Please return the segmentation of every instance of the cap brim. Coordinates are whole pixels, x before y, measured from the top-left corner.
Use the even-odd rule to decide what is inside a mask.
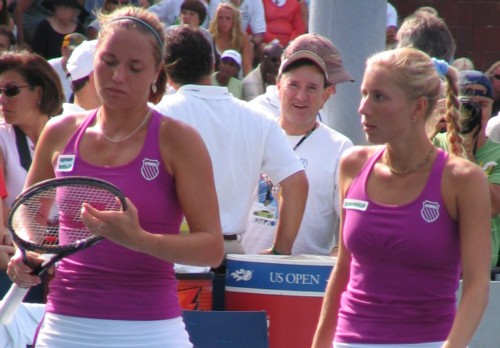
[[[298,51],[292,54],[287,58],[282,61],[279,70],[278,75],[282,75],[282,74],[290,65],[299,60],[305,59],[313,62],[322,72],[327,80],[329,82],[329,78],[327,74],[327,69],[325,64],[323,60],[319,56],[314,53],[310,51],[302,50],[303,51]]]
[[[341,67],[340,68],[336,68],[334,72],[328,74],[328,78],[329,82],[336,85],[337,84],[348,82],[355,82],[355,80],[345,68]]]

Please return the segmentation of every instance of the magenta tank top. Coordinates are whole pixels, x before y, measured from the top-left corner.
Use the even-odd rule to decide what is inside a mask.
[[[173,264],[165,262],[151,256],[122,247],[108,240],[104,240],[90,248],[62,260],[57,269],[56,276],[50,283],[47,311],[58,314],[90,318],[124,320],[160,320],[178,317],[181,313],[177,295],[177,283],[173,269]],[[90,176],[106,180],[119,187],[138,209],[140,225],[148,232],[160,234],[178,234],[182,217],[182,213],[176,193],[172,176],[166,171],[159,148],[159,128],[162,115],[153,111],[148,127],[143,147],[137,157],[127,164],[115,167],[101,167],[86,162],[79,157],[79,144],[88,126],[96,118],[96,112],[91,112],[71,138],[61,154],[65,164],[64,171],[56,165],[55,169],[56,177],[75,176]]]
[[[352,255],[350,278],[347,289],[342,295],[335,341],[348,343],[401,344],[432,342],[445,340],[451,328],[456,309],[456,292],[459,284],[460,266],[459,232],[457,223],[449,216],[441,196],[441,184],[443,169],[448,157],[446,153],[439,149],[427,182],[421,194],[412,202],[399,206],[390,206],[378,204],[369,199],[366,191],[367,179],[374,165],[383,153],[383,148],[369,159],[352,183],[344,199],[345,221],[343,236],[345,244]]]

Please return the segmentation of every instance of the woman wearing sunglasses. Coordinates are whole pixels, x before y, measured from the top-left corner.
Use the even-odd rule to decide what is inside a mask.
[[[0,176],[4,177],[8,195],[3,201],[4,206],[8,208],[16,197],[22,190],[40,133],[51,116],[60,114],[64,97],[59,77],[45,59],[38,55],[26,52],[5,52],[0,57],[0,112],[3,119],[0,123]],[[43,299],[42,286],[37,289],[31,290],[30,295],[32,301],[41,302]],[[10,239],[3,239],[0,230],[0,244],[9,244]],[[0,253],[10,252],[7,248],[0,248]],[[2,254],[0,260],[6,255]]]

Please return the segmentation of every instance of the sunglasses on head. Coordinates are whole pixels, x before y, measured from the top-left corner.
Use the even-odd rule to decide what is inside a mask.
[[[20,92],[21,87],[22,88],[31,87],[30,85],[25,85],[23,86],[11,86],[0,88],[0,95],[4,95],[7,97],[13,97],[17,96]]]

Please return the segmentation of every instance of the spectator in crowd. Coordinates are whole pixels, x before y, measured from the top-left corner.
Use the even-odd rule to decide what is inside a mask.
[[[324,50],[332,52],[334,53],[330,55],[322,54],[324,60],[328,71],[328,76],[329,82],[334,86],[346,82],[354,82],[353,77],[343,68],[343,64],[337,49],[329,39],[319,34],[303,34],[295,39],[290,45],[291,48],[295,47],[316,52],[323,52]],[[276,86],[272,85],[266,87],[266,92],[250,101],[250,104],[255,107],[261,107],[277,118],[280,116],[280,103]],[[320,109],[317,116],[319,121],[322,121],[322,113]],[[286,52],[292,53],[296,51],[291,49],[287,49]],[[332,92],[336,90],[327,89]]]
[[[26,44],[30,47],[33,43],[35,31],[39,23],[45,18],[50,16],[54,13],[41,4],[45,0],[17,0],[13,13],[14,20],[17,30],[17,40],[20,45]]]
[[[215,71],[212,75],[211,81],[213,86],[222,86],[227,87],[228,91],[235,97],[242,100],[242,82],[237,77],[241,68],[242,61],[241,56],[237,51],[233,50],[225,50],[221,56],[220,60],[219,71]]]
[[[338,185],[338,165],[341,155],[353,144],[348,138],[317,120],[317,114],[329,97],[335,93],[336,83],[343,80],[338,76],[349,75],[342,65],[339,54],[335,47],[326,40],[317,45],[321,38],[313,34],[305,34],[294,40],[285,50],[279,71],[277,85],[279,94],[281,115],[278,122],[286,134],[290,145],[300,158],[308,178],[309,190],[304,214],[300,228],[292,249],[292,255],[307,254],[330,255],[336,251],[337,240],[335,231],[338,227],[340,213]],[[249,226],[243,236],[242,244],[247,253],[256,253],[273,246],[276,222],[280,220],[272,201],[279,203],[279,195],[274,195],[277,191],[272,182],[268,181],[262,185],[265,189],[264,193],[254,205],[253,213],[250,218]],[[327,67],[326,62],[332,63],[332,57],[336,57],[336,65]],[[269,216],[263,217],[258,213],[263,210],[270,212]],[[327,75],[329,69],[335,77],[331,78]]]
[[[281,56],[283,48],[278,40],[274,40],[270,43],[265,45],[262,51],[260,62],[243,80],[243,100],[250,101],[256,97],[265,93],[267,86],[272,85],[276,85],[276,79],[281,61]]]
[[[424,10],[417,10],[411,15],[404,19],[397,33],[397,47],[411,47],[419,49],[426,53],[430,56],[435,58],[442,59],[449,63],[452,63],[456,49],[455,41],[444,20],[436,15]]]
[[[307,193],[307,180],[301,163],[286,141],[285,136],[277,123],[260,112],[252,108],[245,101],[240,101],[229,94],[226,87],[211,86],[211,75],[213,64],[210,47],[200,31],[187,27],[179,27],[168,32],[166,39],[166,69],[169,81],[175,85],[177,90],[175,94],[165,96],[157,106],[162,113],[190,124],[201,134],[211,156],[225,242],[225,253],[244,253],[239,240],[246,227],[253,201],[253,195],[257,188],[260,172],[266,172],[274,182],[280,184],[281,190],[280,220],[278,225],[273,249],[275,253],[290,254],[303,214]],[[271,248],[266,251],[271,254]]]
[[[498,266],[500,250],[500,209],[498,208],[500,201],[500,165],[500,144],[489,139],[486,135],[486,125],[488,118],[483,115],[481,104],[475,101],[473,97],[461,97],[461,104],[460,108],[461,118],[461,133],[464,138],[464,143],[469,159],[481,167],[488,178],[490,187],[492,211],[491,222],[491,268]],[[448,148],[448,143],[443,136],[438,135],[434,141],[436,145],[446,149]]]
[[[181,3],[180,12],[180,24],[190,25],[196,28],[200,27],[207,17],[207,9],[206,5],[200,0],[185,0]]]
[[[396,8],[389,2],[387,2],[386,29],[386,49],[390,49],[396,47],[396,38],[398,26],[398,14]]]
[[[263,0],[266,25],[266,32],[264,36],[264,42],[268,43],[275,39],[279,40],[282,46],[286,47],[293,39],[306,32],[306,28],[303,20],[301,6],[298,0]]]
[[[500,60],[495,62],[486,70],[485,74],[490,80],[492,85],[493,99],[492,111],[491,116],[497,116],[500,111]]]
[[[63,92],[65,96],[65,101],[70,102],[72,96],[72,92],[69,80],[67,74],[67,63],[70,56],[75,48],[83,42],[86,38],[85,36],[79,33],[66,34],[63,40],[61,47],[61,56],[56,58],[49,59],[48,61],[58,75],[60,79],[63,88]]]
[[[219,70],[220,56],[226,49],[232,49],[240,53],[242,57],[242,77],[246,76],[252,69],[253,57],[253,49],[251,45],[249,35],[241,30],[241,24],[240,11],[231,3],[220,3],[217,8],[215,16],[211,21],[209,28],[209,30],[214,40],[215,54],[215,70]]]
[[[181,5],[184,0],[159,0],[158,2],[147,8],[147,10],[157,15],[158,17],[167,28],[170,26],[180,23],[180,19]],[[207,23],[203,23],[202,26],[205,27]]]
[[[22,192],[35,149],[41,134],[50,117],[60,114],[64,97],[59,77],[45,59],[35,53],[21,52],[4,52],[0,57],[0,111],[3,117],[3,121],[0,125],[0,167],[3,171],[0,177],[4,177],[8,194],[4,201],[6,207],[10,207],[17,196]],[[30,290],[26,301],[31,302],[44,302],[44,288],[42,284]]]
[[[85,31],[83,26],[78,19],[80,12],[84,10],[83,6],[76,0],[44,0],[43,4],[50,10],[53,11],[53,15],[41,20],[35,31],[34,41],[31,46],[35,52],[47,59],[55,58],[61,56],[61,48],[65,35],[76,32],[84,35]]]
[[[102,104],[95,85],[94,68],[93,62],[96,48],[97,40],[83,41],[73,52],[69,58],[67,64],[67,68],[68,78],[71,82],[71,90],[73,91],[74,99],[72,103],[67,103],[63,104],[63,114],[73,114],[83,111],[96,109]]]
[[[245,32],[250,33],[251,37],[250,40],[255,49],[254,56],[259,57],[258,47],[263,43],[264,35],[266,31],[266,26],[264,9],[262,1],[227,0],[210,0],[209,3],[208,8],[210,20],[214,19],[218,5],[223,2],[231,2],[240,11],[241,25],[242,31]]]
[[[379,146],[359,146],[348,152],[340,162],[341,204],[343,211],[340,234],[339,254],[328,283],[318,325],[312,347],[319,348],[337,346],[393,346],[406,347],[419,346],[431,348],[466,347],[470,342],[487,306],[489,286],[489,254],[484,252],[491,249],[489,219],[491,215],[487,180],[479,167],[469,161],[434,147],[426,134],[425,123],[433,111],[440,92],[440,78],[429,56],[417,49],[402,48],[380,52],[368,59],[361,88],[361,101],[359,111],[368,142]],[[460,115],[453,102],[447,104],[456,124]],[[461,277],[463,281],[463,293],[458,307],[456,293]],[[457,85],[449,85],[446,94],[455,96]],[[458,128],[452,126],[447,129],[457,137]]]
[[[7,50],[10,50],[15,47],[16,43],[16,39],[14,34],[13,33],[8,27],[4,25],[0,25],[0,52]]]
[[[135,7],[124,7],[113,12],[101,28],[94,58],[96,87],[103,104],[99,109],[52,119],[43,131],[26,184],[31,185],[48,178],[86,175],[109,181],[120,188],[127,197],[127,209],[119,212],[100,211],[87,204],[83,205],[81,214],[84,223],[93,233],[103,236],[106,240],[75,256],[58,261],[55,277],[51,281],[46,310],[35,344],[39,347],[102,347],[116,345],[123,347],[156,347],[192,347],[182,319],[173,267],[174,262],[203,266],[217,265],[222,258],[223,246],[216,195],[210,158],[202,139],[191,127],[153,111],[148,104],[157,102],[164,93],[166,79],[163,67],[164,29],[157,17],[143,9]],[[20,287],[35,284],[40,280],[29,272],[33,269],[14,256],[6,272]],[[179,235],[179,228],[183,213],[191,229],[189,236]],[[74,159],[74,166],[60,170],[58,156]],[[29,262],[41,262],[40,258],[29,254]],[[143,281],[130,281],[140,275]],[[86,328],[80,331],[82,319]],[[98,287],[100,296],[93,294]],[[153,201],[156,209],[149,209]]]
[[[455,59],[451,65],[459,71],[466,70],[475,70],[474,64],[470,58],[465,57],[461,57],[456,59]]]
[[[180,9],[180,13],[179,17],[181,25],[188,25],[194,28],[197,28],[201,30],[213,48],[213,38],[211,34],[208,30],[201,26],[207,17],[207,11],[206,4],[199,0],[184,0],[181,5]],[[177,24],[170,26],[166,28],[167,31],[177,26]]]
[[[490,119],[492,100],[492,89],[490,81],[482,72],[474,70],[460,71],[458,81],[461,104],[461,133],[464,138],[464,142],[467,158],[480,166],[488,177],[490,193],[491,207],[491,238],[492,242],[491,263],[491,267],[495,267],[498,265],[500,249],[500,144],[490,139],[487,134],[487,127]],[[433,142],[438,146],[445,149],[449,148],[449,141],[444,134],[437,134]]]

